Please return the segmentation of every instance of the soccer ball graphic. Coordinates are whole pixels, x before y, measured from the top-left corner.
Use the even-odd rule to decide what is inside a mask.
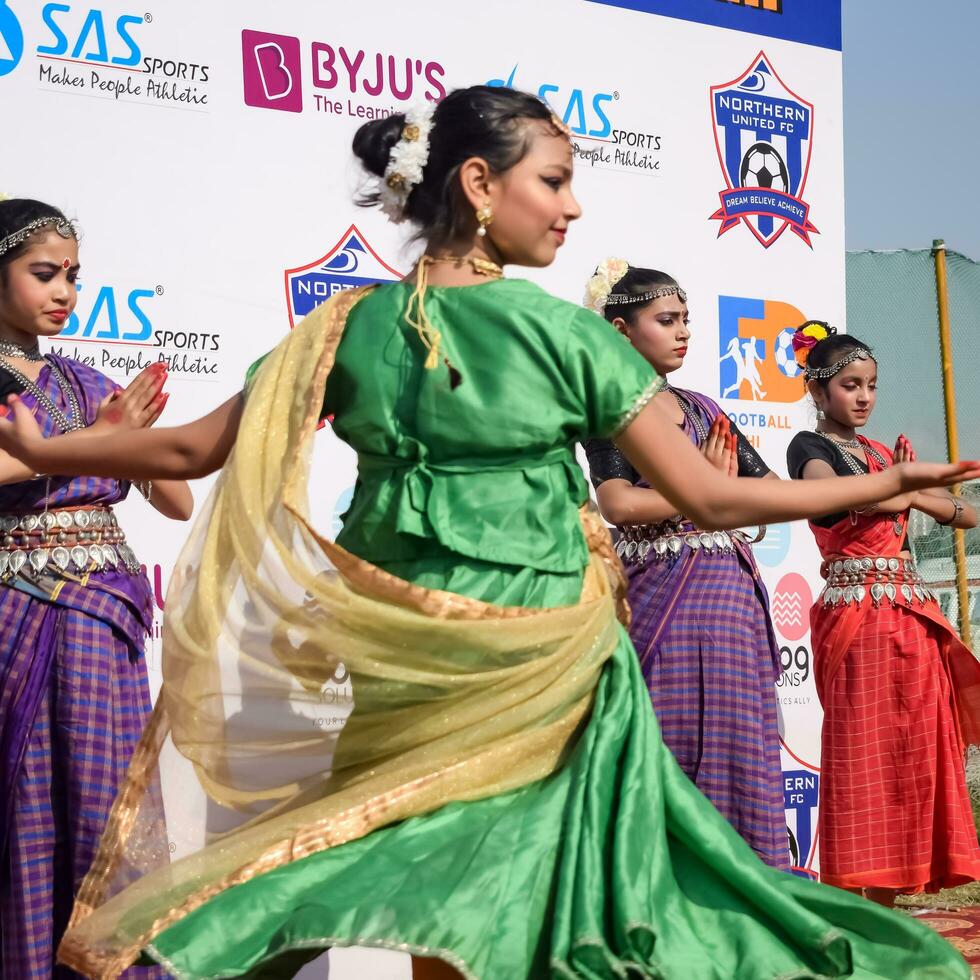
[[[774,358],[779,369],[784,375],[790,378],[798,377],[802,373],[802,369],[795,359],[792,342],[795,331],[791,328],[786,328],[776,337]]]
[[[785,193],[789,192],[788,172],[784,161],[774,146],[765,142],[757,142],[748,149],[743,157],[740,169],[740,182],[742,187],[755,187],[775,190]]]

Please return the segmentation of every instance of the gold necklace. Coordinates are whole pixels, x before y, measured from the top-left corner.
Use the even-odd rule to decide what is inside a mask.
[[[421,258],[426,262],[431,263],[459,264],[468,263],[476,274],[494,279],[503,277],[503,270],[500,265],[490,260],[477,256],[437,256],[425,255]]]

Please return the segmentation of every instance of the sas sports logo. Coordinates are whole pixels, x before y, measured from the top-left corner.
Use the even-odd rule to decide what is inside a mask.
[[[20,61],[23,54],[24,42],[23,33],[19,22],[16,16],[4,0],[0,0],[0,76],[8,74],[16,68]]]
[[[805,394],[801,371],[791,346],[794,330],[808,318],[793,305],[779,301],[729,296],[719,296],[719,391],[722,398],[787,403],[798,402]]]
[[[285,271],[285,284],[289,317],[291,327],[327,299],[344,290],[373,284],[400,280],[403,275],[383,261],[367,242],[355,225],[351,225],[333,248],[315,262]]]
[[[812,248],[810,234],[819,232],[809,220],[809,206],[803,199],[811,157],[814,116],[813,106],[790,91],[778,76],[764,52],[760,52],[743,75],[733,81],[711,88],[711,110],[718,156],[727,187],[719,193],[721,206],[710,218],[720,221],[719,237],[741,223],[745,224],[765,248],[770,247],[788,227]]]

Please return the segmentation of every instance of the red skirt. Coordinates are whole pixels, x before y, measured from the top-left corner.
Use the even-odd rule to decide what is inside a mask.
[[[980,850],[965,779],[964,760],[948,666],[949,630],[905,607],[885,604],[867,613],[823,693],[824,711],[820,795],[820,860],[822,881],[842,887],[889,887],[905,892],[933,891],[980,878]],[[814,646],[818,657],[820,624],[814,622]]]

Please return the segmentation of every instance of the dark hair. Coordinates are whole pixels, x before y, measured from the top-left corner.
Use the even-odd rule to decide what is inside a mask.
[[[838,334],[836,330],[824,321],[810,320],[798,327],[797,333],[809,326],[822,327],[830,332],[830,335],[818,341],[809,351],[808,355],[801,360],[806,368],[827,368],[853,350],[864,350],[874,359],[872,347],[852,334]],[[826,388],[830,379],[813,378],[821,387]],[[796,359],[801,362],[799,350]]]
[[[428,155],[422,182],[413,188],[407,200],[405,215],[420,227],[418,237],[439,243],[447,242],[465,233],[474,218],[465,205],[457,178],[460,165],[470,157],[480,157],[486,161],[492,173],[502,173],[519,163],[529,150],[533,138],[523,123],[529,120],[553,124],[553,114],[546,104],[535,96],[514,89],[481,85],[454,90],[439,103],[434,113]],[[401,137],[405,122],[404,113],[395,113],[385,118],[364,123],[354,135],[353,151],[368,172],[383,178],[391,150]],[[356,199],[360,206],[375,206],[381,201],[379,191],[368,191]]]
[[[612,294],[618,295],[623,294],[640,297],[661,287],[680,288],[675,279],[666,273],[656,270],[630,266],[625,275],[612,286]],[[617,318],[623,318],[630,326],[634,322],[636,315],[654,300],[639,300],[632,302],[621,302],[613,303],[607,302],[603,310],[603,314],[610,323]]]
[[[0,201],[0,241],[16,233],[38,219],[51,218],[53,222],[68,222],[66,216],[57,208],[37,200],[14,198]],[[33,243],[33,235],[0,255],[0,274],[6,266],[24,252]],[[36,234],[41,235],[46,229],[40,228]]]

